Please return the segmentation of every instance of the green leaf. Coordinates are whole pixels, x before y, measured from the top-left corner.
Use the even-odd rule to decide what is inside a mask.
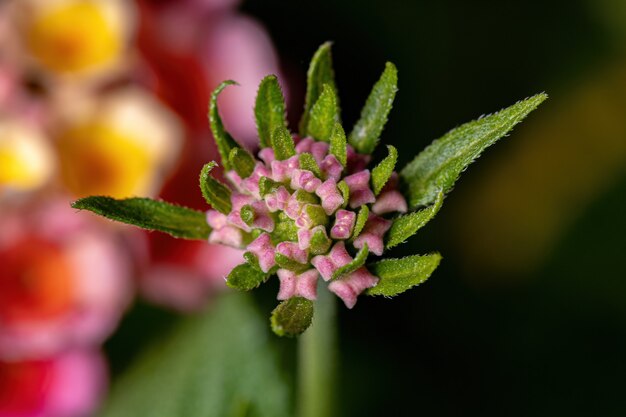
[[[267,275],[249,263],[243,263],[232,269],[227,278],[226,281],[227,286],[231,288],[243,291],[248,291],[256,288],[267,279]]]
[[[307,130],[308,134],[317,140],[322,141],[329,142],[335,126],[339,121],[339,109],[335,91],[331,86],[325,84],[317,101],[312,108],[310,113],[310,117]]]
[[[259,183],[259,189],[260,195],[262,198],[266,195],[277,190],[282,184],[264,176],[260,178]]]
[[[242,207],[240,211],[240,215],[242,220],[246,225],[251,226],[254,221],[255,217],[255,212],[251,205],[247,204]]]
[[[246,403],[253,416],[287,417],[292,415],[290,404],[290,388],[281,370],[281,362],[276,352],[265,321],[255,308],[253,300],[246,294],[222,294],[213,301],[205,311],[188,317],[170,334],[164,335],[131,365],[130,369],[114,380],[111,392],[99,417],[151,416],[157,417],[233,416],[236,409]]]
[[[354,231],[352,236],[352,240],[353,239],[357,238],[363,229],[367,220],[369,216],[369,209],[367,205],[362,205],[359,210],[355,223]]]
[[[287,159],[296,154],[295,149],[295,145],[292,137],[289,131],[286,127],[278,127],[272,135],[272,147],[274,151],[275,157],[278,160],[283,160]]]
[[[240,177],[244,179],[250,176],[254,170],[255,164],[255,159],[249,152],[244,149],[239,147],[236,147],[231,149],[229,156],[230,165],[236,172]]]
[[[304,153],[299,154],[299,160],[300,168],[306,170],[313,172],[318,178],[322,177],[321,169],[320,168],[312,154],[306,152],[302,152]]]
[[[429,204],[434,200],[441,189],[444,193],[449,191],[460,175],[485,149],[507,134],[514,126],[520,122],[546,99],[547,95],[542,93],[521,101],[496,113],[465,124],[450,131],[440,139],[436,140],[403,169],[400,174],[407,186],[407,195],[411,208]]]
[[[205,213],[169,203],[145,198],[131,198],[119,200],[104,196],[91,196],[74,201],[71,207],[81,210],[85,209],[102,216],[116,221],[137,226],[149,230],[154,230],[164,232],[179,238],[203,240],[208,239],[211,229],[207,223]]]
[[[271,138],[273,132],[278,128],[287,126],[285,103],[284,97],[276,76],[274,75],[268,75],[262,80],[258,90],[254,110],[261,148],[270,147],[272,143]]]
[[[295,226],[295,221],[288,217],[283,211],[278,211],[278,219],[275,223],[275,227],[274,231],[270,235],[273,241],[276,245],[281,242],[286,241],[297,241],[298,237],[297,236],[298,229],[296,225]]]
[[[314,306],[312,301],[301,297],[294,297],[280,303],[273,311],[271,317],[271,326],[274,333],[280,336],[294,337],[303,333],[311,324],[314,312]]]
[[[229,157],[231,150],[236,147],[240,147],[232,137],[225,129],[218,110],[217,99],[220,93],[229,85],[239,85],[234,81],[228,80],[223,82],[215,89],[211,95],[209,106],[209,119],[211,130],[212,132],[225,169],[229,170],[231,167]]]
[[[310,268],[308,264],[302,264],[282,254],[277,252],[275,255],[275,260],[277,265],[281,268],[287,269],[291,271],[298,272],[302,272]]]
[[[349,142],[358,152],[369,154],[373,152],[378,142],[385,125],[397,91],[397,70],[394,64],[387,62],[385,69],[380,78],[374,86],[362,110],[360,118],[354,127],[349,137]]]
[[[312,255],[319,255],[326,254],[332,243],[331,239],[327,236],[325,231],[318,229],[313,234],[310,240],[310,244],[309,251]]]
[[[441,207],[443,202],[444,196],[440,191],[433,205],[422,210],[403,215],[393,220],[392,226],[386,235],[386,248],[389,249],[396,246],[415,234],[420,229],[430,221],[437,213]]]
[[[389,145],[387,146],[389,155],[380,162],[377,166],[373,168],[371,176],[373,187],[374,195],[378,195],[385,185],[391,176],[394,170],[397,160],[397,151],[395,147]]]
[[[329,152],[336,157],[339,162],[345,167],[347,164],[347,143],[346,134],[340,122],[336,122],[331,134],[330,139],[330,147]]]
[[[334,72],[332,63],[331,46],[331,42],[326,42],[320,46],[313,57],[308,70],[307,79],[307,90],[305,100],[305,108],[299,124],[300,137],[305,137],[309,135],[308,128],[311,110],[313,106],[317,101],[325,84],[329,85],[334,91],[336,96],[338,96],[334,78]]]
[[[337,185],[338,188],[342,195],[343,201],[343,203],[341,207],[344,208],[347,206],[349,202],[350,192],[349,186],[347,184],[344,180],[341,180]]]
[[[364,243],[363,247],[359,251],[353,260],[349,263],[340,267],[333,273],[332,278],[334,280],[351,273],[362,267],[365,263],[369,254],[369,249],[367,243]]]
[[[416,255],[398,259],[385,259],[367,267],[372,273],[380,278],[379,283],[374,287],[366,290],[366,295],[373,295],[394,296],[422,283],[427,280],[440,263],[441,255],[436,253],[421,256]]]
[[[210,173],[213,168],[217,166],[216,162],[212,161],[212,162],[205,164],[200,173],[200,186],[202,194],[207,202],[209,204],[216,210],[223,214],[228,214],[232,210],[232,206],[230,198],[231,196],[231,190],[225,185],[211,177]]]

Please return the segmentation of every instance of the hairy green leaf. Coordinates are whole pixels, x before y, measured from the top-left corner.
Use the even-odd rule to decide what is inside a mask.
[[[365,263],[369,254],[369,249],[367,243],[364,243],[363,247],[359,251],[353,260],[347,264],[340,267],[333,273],[332,278],[334,280],[351,273],[362,267]]]
[[[272,143],[271,138],[273,132],[278,128],[287,126],[285,102],[281,88],[275,75],[268,75],[262,80],[258,90],[254,110],[261,148],[270,147]]]
[[[335,91],[330,85],[325,84],[317,101],[311,109],[308,127],[308,134],[317,140],[322,141],[329,142],[335,125],[339,120],[339,109]]]
[[[270,235],[274,243],[277,244],[284,241],[298,241],[297,233],[298,229],[296,225],[294,220],[288,217],[285,212],[281,211],[278,214],[278,219],[275,223],[276,225],[274,231]]]
[[[349,186],[347,184],[344,180],[340,180],[342,181],[338,182],[337,186],[342,195],[343,201],[343,203],[341,207],[344,208],[348,205],[349,202],[350,192]]]
[[[389,155],[380,162],[377,166],[373,168],[371,175],[372,184],[374,193],[378,195],[385,185],[391,176],[394,170],[397,160],[397,151],[395,147],[389,145],[387,146]]]
[[[314,312],[314,306],[312,301],[301,297],[294,297],[280,303],[273,311],[271,317],[271,326],[273,331],[280,336],[294,337],[303,333],[311,324]]]
[[[306,170],[313,172],[320,179],[322,175],[320,168],[312,154],[306,152],[302,152],[304,153],[299,154],[299,158],[300,168]]]
[[[296,154],[295,149],[295,145],[292,137],[288,129],[283,126],[276,129],[272,135],[272,147],[274,151],[275,157],[278,160],[283,160],[287,159]]]
[[[281,268],[296,272],[302,272],[310,268],[308,264],[302,264],[282,254],[277,252],[275,255],[275,260],[277,265]]]
[[[349,142],[358,152],[370,154],[374,151],[388,118],[397,90],[397,85],[398,79],[397,74],[397,70],[394,64],[387,62],[385,69],[380,78],[374,86],[362,110],[360,118],[355,125],[349,137]]]
[[[251,175],[254,169],[255,165],[255,161],[253,156],[249,152],[244,149],[239,147],[236,147],[231,149],[229,156],[230,165],[236,172],[240,177],[245,179]]]
[[[331,51],[331,42],[326,42],[319,47],[312,59],[308,70],[307,79],[307,90],[305,100],[305,108],[299,124],[300,137],[305,137],[309,135],[308,128],[311,110],[313,106],[317,101],[325,84],[329,85],[334,91],[338,98],[337,90],[335,85]]]
[[[232,269],[227,278],[226,281],[227,286],[231,288],[243,291],[248,291],[256,288],[267,279],[267,275],[249,263],[243,263]]]
[[[391,227],[386,236],[386,248],[389,249],[402,243],[412,236],[432,219],[438,212],[442,205],[444,197],[443,193],[440,191],[433,205],[422,210],[403,215],[394,219]]]
[[[231,169],[229,158],[231,149],[240,146],[225,129],[218,110],[217,100],[220,93],[229,85],[239,85],[234,81],[228,80],[223,82],[215,89],[211,95],[209,106],[209,120],[212,133],[222,160],[222,163],[226,170]]]
[[[207,240],[211,230],[206,221],[205,213],[169,203],[145,198],[129,198],[120,200],[104,196],[90,196],[73,202],[72,207],[81,210],[85,209],[102,216],[116,221],[140,227],[144,229],[160,231],[179,238],[203,240]]]
[[[374,287],[366,290],[366,295],[373,295],[394,296],[422,283],[427,280],[440,263],[441,255],[436,253],[421,256],[416,255],[398,259],[385,259],[367,267],[372,273],[380,278],[379,283]]]
[[[355,223],[354,231],[351,239],[356,239],[362,231],[369,216],[369,209],[367,205],[362,205],[359,210]]]
[[[407,187],[407,194],[410,207],[416,207],[429,204],[435,199],[439,191],[448,192],[463,171],[488,147],[504,136],[547,98],[547,95],[542,93],[521,101],[496,113],[465,124],[450,131],[440,139],[436,140],[403,169],[400,174]]]
[[[256,309],[252,298],[247,294],[224,294],[214,299],[206,310],[186,317],[174,331],[159,338],[158,342],[149,344],[147,350],[118,378],[114,379],[111,392],[108,396],[99,417],[118,417],[139,416],[162,417],[232,416],[244,402],[255,416],[287,417],[293,415],[290,405],[290,388],[281,371],[280,361],[268,331],[267,324]]]
[[[216,210],[224,214],[228,214],[232,210],[232,206],[230,198],[231,196],[231,190],[226,186],[217,180],[211,177],[209,172],[218,165],[213,160],[212,162],[205,164],[201,171],[199,180],[202,194],[207,202],[209,204]]]
[[[345,167],[347,164],[347,143],[346,134],[340,122],[336,122],[331,134],[330,139],[330,147],[329,152],[336,157],[339,162]]]
[[[264,176],[260,178],[259,183],[259,189],[260,195],[262,198],[269,193],[276,191],[282,184]]]

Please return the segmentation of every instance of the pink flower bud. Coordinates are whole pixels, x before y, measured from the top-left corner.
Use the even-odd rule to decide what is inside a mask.
[[[260,198],[259,189],[259,181],[262,176],[268,177],[271,175],[270,170],[260,163],[257,163],[251,175],[247,178],[242,180],[242,187],[248,192],[258,199]]]
[[[320,167],[326,178],[332,179],[336,182],[340,180],[343,171],[343,167],[334,155],[327,155],[321,163]]]
[[[310,247],[311,239],[314,234],[319,231],[323,232],[326,236],[326,228],[322,225],[318,225],[311,229],[299,229],[297,233],[298,237],[298,242],[300,249],[305,250]]]
[[[269,211],[266,205],[263,201],[256,201],[250,205],[254,210],[255,215],[251,227],[255,229],[261,229],[267,232],[273,232],[275,225],[274,220],[269,213]]]
[[[346,250],[343,240],[334,245],[328,255],[319,255],[312,258],[311,263],[319,272],[323,279],[326,281],[330,280],[337,269],[349,263],[353,260]]]
[[[285,300],[293,297],[300,296],[310,300],[315,300],[317,296],[317,286],[318,272],[314,269],[308,270],[300,274],[284,269],[279,269],[277,273],[280,283],[280,287],[277,299],[280,300]]]
[[[271,162],[272,179],[275,181],[280,182],[288,181],[293,177],[294,171],[299,168],[299,160],[297,156],[293,156],[285,160],[275,160]]]
[[[318,164],[322,164],[322,162],[326,156],[328,152],[329,148],[329,144],[325,142],[315,141],[310,148],[310,152]]]
[[[286,209],[288,200],[289,200],[290,196],[289,192],[287,191],[285,187],[281,186],[275,192],[267,194],[264,199],[267,206],[270,212],[283,211]]]
[[[252,253],[257,257],[260,267],[262,271],[267,273],[275,264],[275,254],[276,250],[271,241],[269,234],[263,233],[256,239],[248,245],[247,250]]]
[[[352,234],[354,227],[356,219],[356,213],[352,211],[344,210],[338,210],[336,214],[336,218],[335,223],[331,229],[331,238],[336,239],[348,239]]]
[[[392,222],[376,215],[370,214],[363,230],[359,236],[354,241],[354,246],[359,249],[363,248],[364,243],[367,243],[370,252],[380,256],[382,255],[384,248],[383,238],[385,234],[391,226]]]
[[[378,283],[378,278],[370,273],[365,267],[362,267],[357,270],[340,279],[335,280],[329,284],[328,289],[343,300],[347,308],[352,309],[356,303],[358,295],[362,293],[366,289],[373,287]]]
[[[366,168],[369,163],[371,159],[371,155],[357,153],[352,146],[348,145],[347,148],[347,164],[348,172],[353,173],[362,171]]]
[[[376,201],[372,207],[372,212],[379,215],[392,212],[398,212],[403,213],[407,212],[408,208],[407,203],[403,195],[399,191],[395,190],[384,191],[381,195],[379,195]]]
[[[232,170],[225,172],[225,176],[235,188],[237,191],[242,192],[244,191],[242,182],[243,182],[242,178],[238,175],[236,171]]]
[[[369,187],[370,175],[369,169],[345,177],[344,180],[348,186],[350,191],[350,199],[349,203],[351,208],[357,208],[365,204],[374,203],[376,199],[374,194]]]
[[[262,149],[261,149],[258,154],[259,158],[268,166],[271,166],[272,161],[274,161],[275,157],[273,149],[271,147],[267,147]]]
[[[300,140],[295,146],[296,153],[299,154],[306,152],[310,152],[311,150],[311,146],[315,143],[314,139],[308,137]]]
[[[337,187],[336,181],[332,179],[328,179],[318,187],[315,193],[319,196],[321,200],[321,204],[325,211],[327,215],[331,215],[345,202],[342,195]]]
[[[299,248],[298,243],[294,242],[282,242],[277,245],[276,250],[279,253],[301,264],[306,264],[308,261],[308,255],[307,251]]]
[[[291,178],[291,188],[296,189],[302,189],[306,191],[311,193],[315,191],[322,183],[320,179],[316,177],[314,173],[308,170],[294,169],[293,174]]]

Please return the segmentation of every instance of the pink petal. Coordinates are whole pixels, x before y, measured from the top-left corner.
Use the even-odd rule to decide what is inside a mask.
[[[297,156],[293,156],[283,161],[276,160],[272,161],[271,164],[272,178],[274,181],[281,182],[287,181],[291,179],[293,175],[295,170],[299,168],[299,160]]]
[[[381,193],[372,207],[372,212],[379,215],[392,212],[398,212],[403,213],[407,212],[408,208],[407,203],[403,195],[399,191],[395,190],[391,190]]]
[[[324,159],[320,165],[320,167],[325,176],[336,181],[339,181],[341,177],[343,171],[343,167],[339,161],[338,161],[334,155],[327,155]]]
[[[296,189],[302,189],[308,192],[314,192],[323,182],[318,178],[317,178],[313,172],[307,170],[295,169],[291,178],[291,188]]]
[[[267,165],[271,165],[271,162],[275,160],[275,157],[273,149],[269,147],[268,147],[261,149],[258,154],[259,158]]]
[[[320,198],[322,203],[321,204],[325,211],[327,215],[332,215],[344,202],[343,197],[336,185],[336,181],[332,179],[328,179],[319,186],[315,192]]]
[[[347,252],[345,248],[345,244],[342,241],[335,244],[328,255],[319,255],[312,258],[311,263],[319,272],[323,279],[326,281],[330,280],[337,269],[349,263],[353,260]]]
[[[348,176],[344,178],[344,179],[350,190],[350,201],[349,203],[351,208],[357,208],[365,204],[374,203],[376,199],[374,194],[369,187],[370,175],[369,170],[364,170]]]
[[[347,308],[352,309],[356,303],[358,295],[362,293],[365,289],[373,287],[378,283],[378,278],[370,273],[365,267],[362,267],[352,273],[340,279],[334,281],[329,284],[328,289],[343,300]]]
[[[356,213],[352,211],[344,210],[338,210],[335,217],[336,218],[335,223],[331,229],[331,238],[336,239],[348,239],[352,234],[354,227],[356,219]]]
[[[314,141],[310,148],[310,152],[318,164],[322,164],[322,162],[326,156],[328,152],[329,148],[329,144],[325,142],[318,141]]]
[[[308,252],[299,248],[298,243],[294,242],[282,242],[277,245],[276,250],[279,253],[299,263],[304,264],[308,263]]]
[[[252,253],[256,256],[259,262],[260,269],[264,272],[268,272],[275,264],[275,254],[276,250],[271,241],[269,234],[263,233],[256,239],[248,245],[247,250]]]
[[[383,238],[385,234],[391,226],[392,222],[376,215],[370,214],[363,230],[359,236],[355,239],[353,245],[360,250],[366,242],[370,252],[380,256],[383,254],[384,246]]]
[[[311,137],[308,137],[301,139],[295,146],[296,153],[299,154],[306,152],[310,152],[312,144],[315,143],[314,139],[310,138]]]

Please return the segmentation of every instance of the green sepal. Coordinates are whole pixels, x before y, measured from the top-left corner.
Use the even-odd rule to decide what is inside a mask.
[[[426,255],[418,255],[410,256],[399,259],[386,259],[368,266],[368,268],[372,273],[381,279],[376,286],[367,290],[364,294],[371,295],[380,295],[390,297],[401,293],[426,281],[437,267],[441,260],[441,255],[437,253]]]
[[[310,113],[310,117],[307,130],[308,134],[319,141],[329,142],[334,129],[335,123],[339,123],[339,108],[335,90],[327,84],[325,84],[317,101],[312,108]]]
[[[300,169],[307,170],[313,172],[318,178],[322,178],[322,173],[320,168],[312,154],[306,152],[302,152],[304,153],[299,154],[299,161]]]
[[[341,181],[337,183],[337,186],[342,195],[343,199],[343,202],[341,207],[344,208],[348,206],[350,195],[350,191],[349,187],[345,181],[341,179]]]
[[[373,169],[371,173],[371,178],[374,194],[378,195],[381,191],[393,173],[397,160],[397,152],[396,148],[390,145],[387,145],[388,150],[389,154],[375,167]]]
[[[212,228],[206,223],[206,213],[169,203],[145,198],[131,198],[119,200],[104,196],[93,196],[80,199],[71,204],[74,209],[87,210],[112,220],[140,227],[144,229],[160,231],[169,234],[173,237],[196,240],[207,240]]]
[[[278,336],[295,337],[303,333],[311,324],[314,313],[314,306],[313,302],[302,297],[294,297],[280,303],[273,311],[270,319],[272,331]]]
[[[200,187],[203,196],[208,204],[212,206],[216,210],[223,214],[228,214],[232,211],[231,196],[231,191],[228,187],[212,177],[211,177],[210,173],[213,168],[217,166],[216,162],[212,161],[204,165],[201,171],[199,179]]]
[[[255,219],[255,212],[251,205],[247,204],[241,207],[240,214],[241,218],[244,223],[249,226],[253,226],[252,225]]]
[[[368,219],[369,215],[369,209],[367,205],[362,205],[359,210],[355,223],[352,239],[356,239],[359,235],[363,229]]]
[[[307,75],[307,89],[305,99],[305,107],[299,125],[300,136],[305,137],[309,135],[308,130],[307,131],[310,117],[310,113],[313,106],[318,100],[324,85],[329,85],[337,94],[337,90],[335,85],[331,51],[332,42],[326,42],[320,46],[312,58]]]
[[[296,225],[294,220],[288,217],[283,211],[278,211],[278,218],[275,222],[275,227],[274,231],[270,235],[273,241],[276,245],[281,242],[286,241],[297,241],[297,233],[298,229]]]
[[[228,80],[221,83],[211,94],[209,106],[209,121],[211,130],[219,152],[221,157],[224,168],[228,170],[232,169],[229,159],[230,152],[232,149],[240,146],[225,129],[218,110],[217,99],[220,93],[229,85],[239,85],[234,81]]]
[[[327,253],[332,243],[331,239],[328,237],[324,231],[318,229],[312,234],[310,241],[309,252],[313,255],[321,255]]]
[[[275,75],[268,75],[260,83],[256,98],[254,111],[261,148],[272,146],[271,136],[277,128],[287,126],[285,103],[284,97],[281,88]]]
[[[275,191],[279,188],[282,184],[264,176],[260,178],[259,183],[259,191],[260,195],[262,198],[266,195]]]
[[[439,191],[448,192],[460,175],[485,149],[507,134],[514,126],[520,122],[546,99],[547,95],[542,93],[521,101],[496,113],[462,125],[452,130],[441,138],[436,140],[422,152],[400,172],[401,177],[407,186],[407,195],[409,206],[414,207],[424,206],[434,201]]]
[[[371,154],[375,149],[388,118],[397,90],[397,70],[394,64],[387,62],[385,69],[380,78],[374,86],[362,110],[360,119],[358,120],[349,136],[349,142],[355,149],[359,153]]]
[[[254,158],[249,152],[244,149],[239,147],[236,147],[231,149],[229,156],[230,165],[242,179],[248,178],[252,173],[254,169],[256,163]]]
[[[234,289],[244,291],[248,291],[256,288],[267,279],[268,275],[264,273],[259,269],[248,263],[243,263],[232,269],[226,280],[227,286]]]
[[[277,265],[281,268],[287,269],[291,271],[298,272],[302,272],[310,268],[308,264],[302,264],[282,254],[277,252],[275,255],[275,260]]]
[[[403,215],[394,219],[390,228],[386,235],[386,248],[389,249],[402,243],[412,236],[435,216],[441,207],[444,199],[444,194],[440,191],[433,205],[422,210]]]
[[[303,203],[316,204],[320,204],[320,200],[318,196],[314,194],[308,192],[302,189],[297,189],[292,195],[298,202]]]
[[[327,225],[329,221],[329,218],[324,209],[320,205],[316,204],[306,204],[303,208],[303,212],[304,210],[312,221],[312,227],[319,225]]]
[[[332,278],[334,280],[351,273],[362,267],[365,263],[369,254],[369,249],[367,243],[364,243],[363,247],[359,251],[353,260],[349,263],[340,267],[333,273]]]
[[[347,143],[346,134],[340,122],[336,122],[334,126],[329,140],[330,144],[329,153],[335,156],[345,169],[347,163]]]
[[[276,128],[271,137],[272,147],[274,151],[275,158],[278,160],[285,160],[295,155],[296,154],[294,141],[288,129],[285,126]]]

